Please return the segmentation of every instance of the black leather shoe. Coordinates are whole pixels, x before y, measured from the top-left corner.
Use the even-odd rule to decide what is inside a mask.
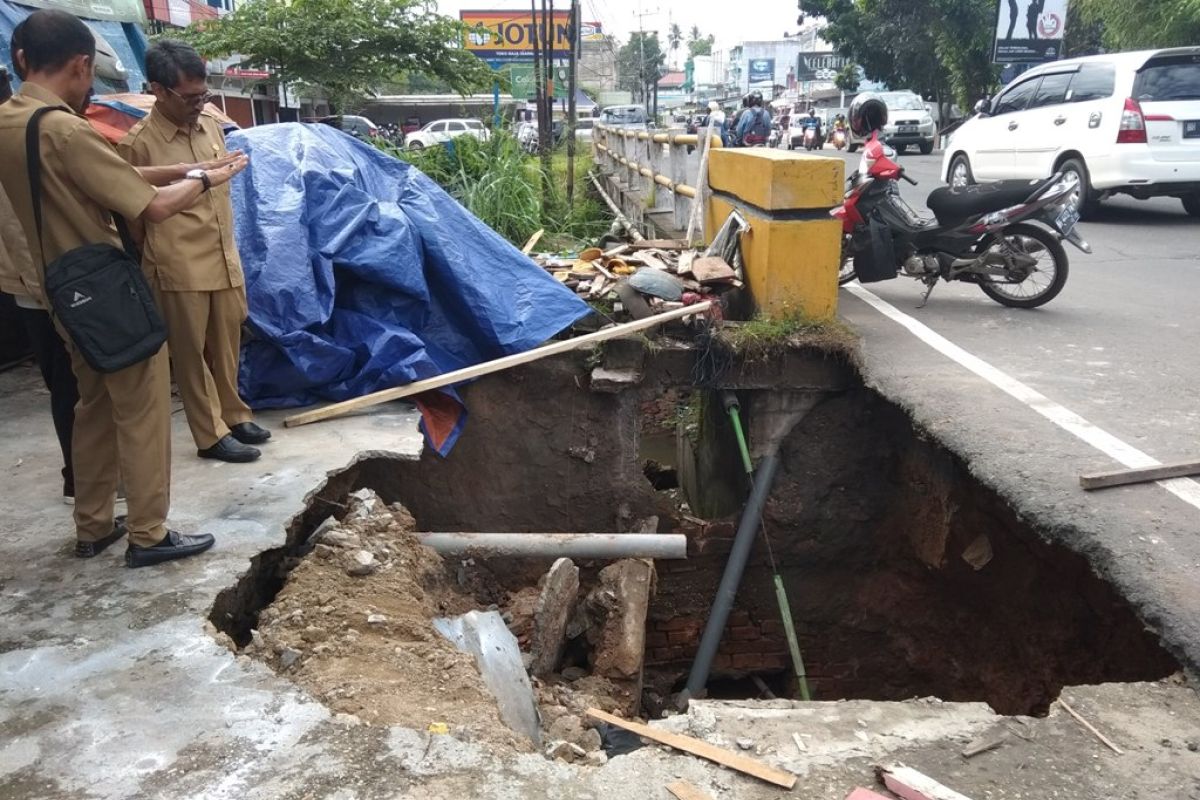
[[[206,449],[199,449],[197,452],[199,457],[235,463],[243,463],[255,461],[261,456],[261,451],[253,447],[248,446],[240,442],[231,434],[225,436],[214,445]]]
[[[144,547],[130,544],[126,550],[125,559],[127,567],[136,568],[154,565],[199,554],[211,548],[215,542],[214,536],[208,534],[186,535],[173,531],[168,531],[166,536],[154,546]]]
[[[256,445],[265,443],[270,440],[272,435],[270,431],[262,427],[251,421],[232,425],[230,429],[232,436],[242,443],[248,445]]]
[[[92,558],[98,555],[121,538],[127,534],[126,516],[119,516],[114,521],[113,531],[106,537],[99,540],[89,541],[77,540],[74,553],[79,558]]]

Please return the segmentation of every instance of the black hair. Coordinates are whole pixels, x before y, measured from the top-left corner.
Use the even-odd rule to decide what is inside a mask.
[[[183,77],[204,79],[208,76],[204,62],[194,48],[181,41],[169,39],[156,40],[148,49],[145,58],[147,79],[153,83],[157,83],[166,88],[173,89]]]
[[[81,55],[94,59],[96,50],[95,38],[90,29],[78,18],[64,11],[52,9],[40,9],[32,13],[14,29],[12,40],[24,53],[26,72],[57,72],[74,58]]]
[[[0,65],[0,104],[5,102],[12,97],[12,89],[10,77],[7,69],[4,65]]]
[[[10,40],[10,56],[12,60],[13,72],[21,80],[25,80],[25,70],[17,58],[17,52],[24,48],[22,36],[24,23],[23,21],[14,27]]]

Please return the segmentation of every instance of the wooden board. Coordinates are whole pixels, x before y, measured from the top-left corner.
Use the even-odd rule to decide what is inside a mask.
[[[1086,490],[1092,490],[1176,478],[1200,475],[1200,461],[1191,461],[1141,468],[1120,470],[1080,476],[1080,485]]]
[[[545,233],[544,229],[538,229],[529,239],[522,249],[522,252],[527,255],[531,253],[533,249]]]
[[[710,796],[685,781],[677,781],[666,786],[666,789],[679,800],[711,800]]]
[[[653,240],[643,239],[632,244],[631,248],[635,250],[648,249],[677,250],[682,250],[689,249],[685,242],[681,240]]]
[[[284,420],[285,427],[294,427],[331,418],[472,379],[592,344],[622,336],[629,333],[650,329],[671,321],[707,312],[713,304],[710,300],[680,309],[676,309],[632,322],[614,326],[575,338],[553,342],[523,353],[515,354],[398,387],[377,392],[360,397],[292,415]]]
[[[692,737],[660,730],[638,723],[625,720],[597,709],[588,709],[587,716],[627,730],[645,738],[706,759],[786,789],[793,788],[797,780],[795,775],[768,765],[762,762]]]

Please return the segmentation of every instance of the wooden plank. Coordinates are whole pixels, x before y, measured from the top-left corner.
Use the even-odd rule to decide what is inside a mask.
[[[632,244],[631,248],[635,250],[651,249],[674,250],[684,250],[689,249],[685,241],[679,240],[651,240],[643,239]]]
[[[861,787],[856,787],[844,800],[890,800],[871,790]]]
[[[360,397],[292,415],[284,420],[285,427],[294,427],[335,417],[395,400],[469,380],[593,344],[622,336],[627,334],[660,326],[664,323],[707,312],[713,304],[710,300],[680,309],[676,309],[644,319],[607,328],[572,339],[556,341],[528,351],[504,357],[391,389],[383,390]]]
[[[589,717],[632,732],[642,737],[700,757],[786,789],[794,788],[796,776],[788,772],[774,768],[762,762],[689,736],[667,732],[621,718],[593,708],[586,712]]]
[[[1189,461],[1142,468],[1126,469],[1080,476],[1080,485],[1086,490],[1092,490],[1133,484],[1200,475],[1200,461]]]
[[[681,780],[667,785],[666,789],[679,800],[711,800],[710,796],[689,783]]]
[[[544,229],[539,229],[531,236],[522,249],[522,251],[525,255],[529,255],[538,242],[545,233]]]
[[[945,786],[926,775],[914,769],[900,765],[880,768],[880,777],[888,790],[905,800],[969,800],[971,799]]]
[[[1060,697],[1057,701],[1059,705],[1081,725],[1095,736],[1100,742],[1119,755],[1123,755],[1123,751],[1115,744],[1073,709],[1065,700]]]
[[[1006,742],[1008,738],[1007,732],[1002,732],[989,738],[990,737],[981,737],[974,740],[967,745],[960,753],[963,758],[968,759],[997,748]]]

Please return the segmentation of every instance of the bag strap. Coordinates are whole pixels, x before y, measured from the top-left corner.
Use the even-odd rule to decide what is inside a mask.
[[[63,106],[43,106],[34,111],[27,123],[26,130],[26,155],[28,179],[38,245],[43,271],[46,265],[44,250],[43,215],[41,192],[41,158],[39,132],[41,118],[46,114],[53,111],[64,111],[70,113],[70,109]],[[123,216],[110,211],[111,215],[119,234],[126,253],[135,261],[141,261]]]

